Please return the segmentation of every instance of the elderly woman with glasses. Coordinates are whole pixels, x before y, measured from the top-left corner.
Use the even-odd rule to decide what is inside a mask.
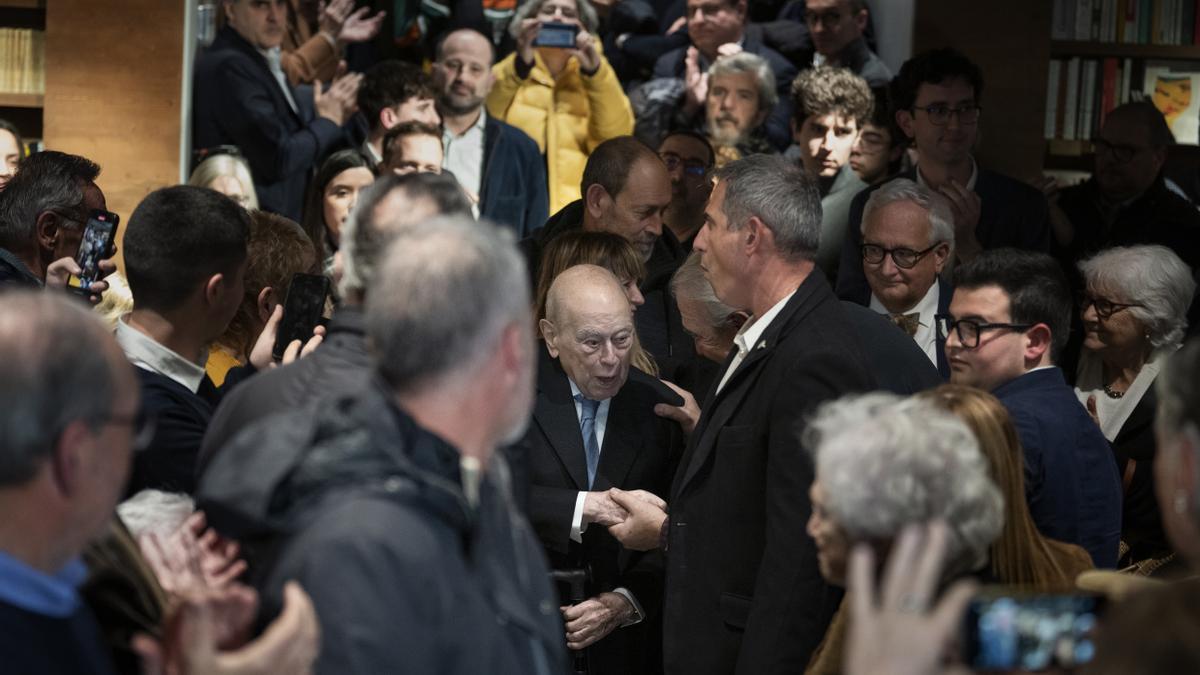
[[[1076,392],[1081,402],[1088,407],[1112,445],[1123,476],[1122,564],[1129,565],[1141,563],[1141,572],[1148,573],[1172,553],[1163,530],[1162,519],[1156,502],[1152,464],[1156,451],[1153,430],[1156,400],[1152,385],[1166,358],[1177,350],[1185,334],[1187,311],[1196,289],[1190,268],[1171,250],[1160,245],[1110,248],[1078,264],[1087,287],[1080,302],[1084,339],[1076,377]]]
[[[985,569],[990,548],[1004,526],[1003,496],[989,474],[989,466],[972,431],[962,420],[929,399],[875,393],[844,398],[824,405],[807,428],[804,442],[814,457],[815,477],[810,490],[812,512],[806,529],[816,545],[819,568],[827,583],[845,586],[849,553],[854,544],[867,543],[883,561],[904,527],[942,519],[949,527],[943,582]],[[805,673],[841,673],[843,639],[849,628],[848,604],[845,600]],[[913,606],[910,611],[921,612],[925,607]]]
[[[525,0],[511,21],[510,31],[517,44],[517,50],[494,66],[495,83],[486,103],[489,114],[522,130],[536,142],[547,160],[550,207],[551,214],[581,197],[580,185],[587,157],[598,144],[613,137],[631,134],[635,125],[632,108],[613,69],[604,57],[596,33],[599,22],[597,13],[588,0]]]

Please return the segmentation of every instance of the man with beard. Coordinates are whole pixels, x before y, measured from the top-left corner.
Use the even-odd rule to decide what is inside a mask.
[[[717,165],[721,166],[728,162],[753,154],[774,154],[775,150],[769,141],[764,124],[778,100],[773,73],[769,65],[763,58],[748,52],[738,52],[718,59],[709,70],[707,95],[705,101],[705,132],[717,152]]]
[[[437,46],[433,71],[438,108],[443,120],[444,168],[450,171],[477,203],[479,215],[512,228],[518,237],[524,237],[543,224],[548,216],[548,196],[545,169],[537,144],[522,131],[487,114],[483,105],[494,83],[492,68],[494,53],[491,41],[472,29],[461,29],[447,34]]]

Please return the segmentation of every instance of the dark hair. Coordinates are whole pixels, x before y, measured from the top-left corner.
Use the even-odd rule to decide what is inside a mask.
[[[588,188],[594,184],[599,184],[614,199],[623,189],[633,166],[642,158],[651,158],[655,161],[662,162],[656,152],[642,141],[632,136],[625,135],[612,138],[601,143],[593,150],[586,163],[581,182],[581,193],[586,196]]]
[[[163,311],[176,309],[213,274],[234,272],[246,260],[250,223],[249,214],[231,199],[211,189],[180,185],[160,189],[150,193],[135,209],[128,222],[123,241],[126,274],[135,307]]]
[[[1166,147],[1175,144],[1176,140],[1161,111],[1152,102],[1145,100],[1126,103],[1118,106],[1108,113],[1108,117],[1127,115],[1134,118],[1140,124],[1146,128],[1151,147],[1157,149]]]
[[[709,139],[704,135],[696,131],[685,129],[677,129],[664,135],[659,146],[669,138],[679,136],[690,138],[702,144],[706,149],[708,153],[708,158],[706,162],[706,167],[710,169],[715,165],[716,156],[715,151]]]
[[[436,138],[440,144],[443,136],[441,127],[418,121],[409,121],[398,124],[388,131],[382,142],[382,165],[389,165],[395,140],[404,136],[411,136],[426,135]]]
[[[26,150],[22,135],[15,125],[4,119],[0,118],[0,130],[8,131],[14,136],[18,147],[19,155],[19,161],[25,158]]]
[[[250,212],[250,230],[247,245],[247,262],[244,285],[244,295],[236,313],[218,343],[230,349],[239,360],[246,361],[262,326],[258,308],[258,294],[266,287],[271,287],[278,302],[284,302],[290,280],[295,273],[313,273],[323,259],[316,256],[316,248],[299,225],[286,217],[265,211]]]
[[[83,189],[86,184],[94,182],[100,172],[100,167],[87,158],[55,151],[42,151],[25,159],[0,196],[0,246],[13,251],[24,251],[35,244],[37,218],[40,214],[51,209],[71,209],[81,207],[84,200]]]
[[[820,66],[803,70],[794,80],[791,87],[793,107],[793,116],[798,129],[809,117],[833,114],[854,119],[857,127],[861,128],[871,118],[874,102],[868,83],[848,68]]]
[[[1072,311],[1072,302],[1065,275],[1060,265],[1049,254],[1006,248],[984,251],[973,260],[960,266],[955,270],[954,283],[956,289],[976,289],[987,286],[998,286],[1009,297],[1011,322],[1022,324],[1045,324],[1050,328],[1052,336],[1051,359],[1056,361],[1068,337]]]
[[[375,175],[375,170],[365,156],[358,149],[348,149],[335,152],[326,159],[309,185],[302,220],[302,227],[315,249],[318,261],[322,261],[336,249],[328,235],[328,226],[324,221],[324,193],[330,182],[343,172],[355,168],[367,168]]]
[[[423,71],[419,66],[397,60],[386,60],[376,64],[366,71],[357,94],[357,104],[367,121],[369,129],[374,130],[380,125],[379,116],[383,109],[399,105],[412,98],[436,99],[436,94],[431,75]]]
[[[902,65],[899,72],[890,84],[889,97],[891,112],[910,109],[914,106],[920,84],[942,84],[952,79],[960,78],[965,80],[972,86],[975,103],[981,102],[984,83],[981,69],[960,52],[952,48],[942,48],[923,52],[911,58]]]

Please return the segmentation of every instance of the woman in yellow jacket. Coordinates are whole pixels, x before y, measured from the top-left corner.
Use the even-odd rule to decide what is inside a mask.
[[[550,208],[552,214],[581,197],[580,184],[588,155],[600,143],[613,137],[631,134],[635,125],[632,110],[613,69],[602,55],[599,42],[593,34],[598,24],[596,12],[587,0],[526,0],[512,20],[510,30],[517,42],[517,51],[494,66],[495,84],[487,100],[488,113],[520,129],[536,141],[547,160]],[[579,27],[574,48],[538,47],[533,44],[543,23],[563,23]]]

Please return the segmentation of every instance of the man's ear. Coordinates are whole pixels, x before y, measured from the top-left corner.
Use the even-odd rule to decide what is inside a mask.
[[[398,122],[398,116],[397,111],[390,107],[384,107],[379,114],[379,121],[383,130],[389,130],[396,126]]]
[[[223,273],[218,273],[213,275],[205,282],[204,289],[204,298],[207,305],[211,306],[219,303],[222,296],[226,291],[225,286],[225,278]]]
[[[84,421],[77,420],[70,423],[59,436],[51,456],[53,478],[55,486],[63,496],[72,497],[81,489],[81,482],[85,479],[86,467],[83,455],[86,451],[87,446],[93,442],[93,434]]]
[[[913,122],[913,117],[911,111],[907,110],[899,110],[895,112],[895,119],[898,126],[909,139],[914,138],[915,134]]]
[[[1052,347],[1052,336],[1051,329],[1045,324],[1039,323],[1028,330],[1025,334],[1026,343],[1025,352],[1025,360],[1032,362],[1037,362],[1041,360],[1043,356],[1050,354]]]
[[[256,299],[256,305],[260,321],[264,323],[268,321],[278,302],[275,298],[274,290],[270,286],[262,288]]]
[[[751,216],[742,228],[743,234],[742,246],[745,254],[749,256],[759,251],[774,250],[774,234],[758,216]]]
[[[853,17],[855,23],[860,34],[866,31],[869,17],[869,12],[865,7]]]
[[[51,211],[45,211],[37,216],[35,223],[35,229],[37,242],[40,248],[51,250],[55,248],[62,219],[59,215]]]
[[[600,218],[610,209],[614,199],[608,194],[606,189],[597,183],[588,186],[584,195],[585,207],[593,218]]]
[[[949,244],[945,242],[941,242],[937,246],[930,254],[934,256],[936,273],[940,275],[949,259],[950,253],[950,248]]]
[[[544,318],[539,321],[539,328],[549,354],[553,358],[558,358],[559,352],[556,346],[557,332],[555,325],[548,319]]]

